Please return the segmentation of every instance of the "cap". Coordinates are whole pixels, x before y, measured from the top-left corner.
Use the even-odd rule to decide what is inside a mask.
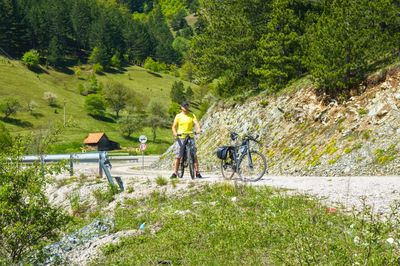
[[[189,103],[185,101],[186,102],[182,102],[181,104],[181,107],[188,107],[189,105]]]

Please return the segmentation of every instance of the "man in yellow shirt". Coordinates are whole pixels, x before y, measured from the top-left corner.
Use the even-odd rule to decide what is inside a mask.
[[[183,102],[181,105],[181,113],[177,114],[175,118],[172,126],[172,130],[173,134],[176,139],[175,146],[175,157],[174,172],[171,176],[171,178],[176,178],[178,172],[180,161],[183,155],[181,147],[184,139],[187,134],[193,134],[193,126],[197,127],[196,128],[196,132],[199,133],[201,132],[201,127],[195,115],[189,111],[189,103]],[[194,153],[195,157],[194,168],[197,178],[203,178],[199,172],[199,165],[198,160],[196,154],[196,148],[194,148]],[[193,138],[191,138],[190,141],[193,141],[193,146],[195,147]]]

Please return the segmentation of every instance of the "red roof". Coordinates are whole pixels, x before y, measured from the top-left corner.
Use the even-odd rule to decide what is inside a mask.
[[[105,133],[90,133],[86,139],[84,140],[84,144],[97,144],[104,135],[105,137]]]

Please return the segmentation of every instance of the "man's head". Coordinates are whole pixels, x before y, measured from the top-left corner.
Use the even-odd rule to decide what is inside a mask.
[[[181,105],[181,110],[185,112],[188,112],[189,110],[189,103],[185,101],[186,102],[182,102]]]

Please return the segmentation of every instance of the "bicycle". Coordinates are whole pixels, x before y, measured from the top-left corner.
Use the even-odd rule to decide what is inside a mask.
[[[258,151],[254,150],[250,147],[250,142],[253,141],[257,143],[261,143],[257,140],[258,136],[254,137],[247,135],[242,139],[241,145],[229,146],[220,147],[217,152],[217,156],[221,159],[221,170],[223,178],[227,179],[231,179],[236,172],[242,181],[257,181],[261,179],[267,171],[267,165],[265,156]],[[231,140],[234,141],[238,139],[238,134],[233,132],[230,135]]]
[[[193,140],[195,139],[190,136],[192,134],[197,135],[197,133],[193,132],[194,133],[184,134],[178,134],[177,137],[181,136],[186,135],[185,139],[183,141],[181,148],[181,155],[182,155],[178,171],[178,176],[179,178],[183,178],[185,168],[188,167],[191,178],[192,179],[196,178],[195,177],[194,166],[195,158],[194,149],[195,149]]]

